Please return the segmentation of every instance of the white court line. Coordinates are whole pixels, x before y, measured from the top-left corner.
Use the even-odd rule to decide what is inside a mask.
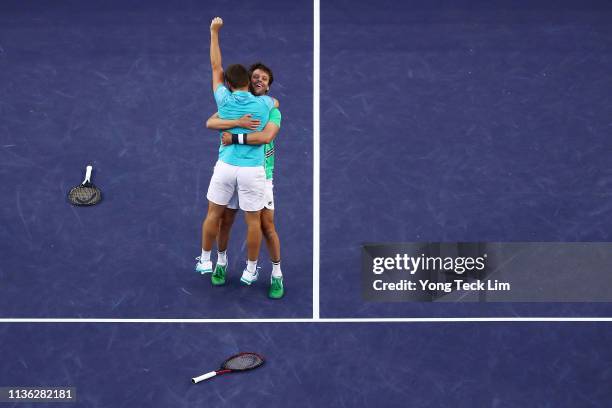
[[[320,144],[320,54],[320,0],[314,0],[313,55],[313,231],[313,301],[313,319],[320,319],[319,299],[320,277],[319,269],[320,249],[319,245],[320,233]]]
[[[481,323],[510,322],[514,323],[535,322],[612,322],[612,317],[467,317],[463,318],[321,318],[317,319],[299,318],[273,319],[275,318],[249,319],[133,319],[127,318],[123,319],[103,318],[1,318],[0,323],[122,323],[177,324],[224,323],[313,323],[317,324],[324,323],[472,323],[476,322]]]

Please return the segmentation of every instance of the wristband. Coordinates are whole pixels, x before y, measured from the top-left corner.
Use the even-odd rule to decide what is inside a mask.
[[[242,134],[232,134],[232,144],[247,144],[247,138],[248,134],[244,134],[240,133]]]

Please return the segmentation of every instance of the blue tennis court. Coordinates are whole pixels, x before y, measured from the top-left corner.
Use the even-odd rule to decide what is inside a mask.
[[[236,406],[255,407],[363,407],[374,406],[397,407],[484,406],[501,407],[607,407],[612,396],[609,385],[612,377],[612,332],[608,323],[533,323],[361,324],[357,323],[227,324],[193,325],[163,324],[3,324],[0,328],[3,363],[0,369],[0,385],[5,386],[76,387],[77,406],[150,407]],[[265,365],[250,372],[227,374],[193,386],[191,377],[216,369],[225,358],[240,351],[256,351],[266,356]]]
[[[62,1],[3,1],[0,7],[0,113],[0,312],[1,316],[188,317],[311,317],[312,280],[312,2],[267,2],[264,6],[244,1],[217,2],[110,1],[98,2]],[[220,38],[224,64],[266,62],[276,73],[270,93],[281,101],[282,129],[276,141],[276,223],[281,241],[286,297],[278,303],[267,299],[270,265],[264,244],[261,253],[262,279],[254,287],[242,288],[238,282],[246,259],[244,222],[239,214],[229,247],[229,285],[213,289],[209,276],[201,277],[192,270],[200,251],[201,227],[207,204],[205,196],[218,149],[219,137],[204,127],[205,120],[217,109],[212,95],[209,51],[211,18],[220,14],[226,23]],[[67,190],[82,181],[86,164],[94,165],[93,182],[102,190],[103,202],[92,208],[74,208],[66,202]]]
[[[0,317],[237,318],[312,316],[312,19],[312,2],[161,2],[109,1],[100,3],[65,1],[3,1],[0,10]],[[422,2],[340,0],[321,4],[321,213],[320,312],[325,317],[456,316],[610,316],[611,303],[403,303],[365,302],[360,284],[361,245],[367,242],[461,241],[521,242],[611,241],[610,113],[612,106],[612,7],[605,2],[477,0]],[[607,407],[612,398],[611,322],[390,322],[114,323],[4,323],[0,324],[0,387],[75,387],[78,407],[183,407],[206,406],[279,407]],[[229,247],[230,284],[219,289],[193,271],[206,204],[205,193],[217,153],[218,137],[202,125],[215,108],[211,92],[208,50],[210,17],[224,17],[221,41],[224,63],[265,61],[276,72],[271,94],[281,100],[284,123],[277,141],[276,212],[287,292],[282,302],[268,300],[266,278],[251,288],[238,285],[245,250],[243,222],[238,222]],[[218,368],[224,359],[243,350],[264,354],[265,366],[248,373],[228,374],[194,386],[190,378]],[[102,189],[105,201],[93,208],[76,208],[65,202],[68,189],[81,181],[87,163],[94,165],[94,182]],[[261,250],[265,277],[269,270],[266,251]]]
[[[610,115],[612,108],[612,5],[603,1],[466,1],[406,2],[385,0],[374,2],[333,1],[321,3],[321,313],[328,317],[368,316],[611,315],[611,304],[516,303],[428,304],[363,302],[360,275],[361,245],[370,242],[583,242],[612,240],[612,147]]]

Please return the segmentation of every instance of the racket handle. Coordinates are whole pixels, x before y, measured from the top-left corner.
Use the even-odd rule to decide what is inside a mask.
[[[194,378],[192,378],[192,382],[195,384],[213,377],[217,375],[217,372],[215,371],[211,371],[213,372],[210,372]]]
[[[93,167],[90,165],[89,164],[86,168],[86,174],[85,178],[84,183],[89,183],[90,181]]]

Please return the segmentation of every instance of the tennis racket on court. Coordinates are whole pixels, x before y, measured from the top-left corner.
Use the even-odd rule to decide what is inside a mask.
[[[86,168],[86,173],[84,181],[79,185],[72,188],[68,194],[68,199],[70,203],[76,206],[91,206],[99,203],[102,199],[101,191],[91,182],[92,166],[88,165]]]
[[[203,381],[218,375],[234,372],[239,372],[254,369],[264,364],[264,358],[260,354],[249,352],[243,352],[228,358],[222,365],[220,369],[216,371],[213,371],[191,379],[192,383],[196,384]]]

